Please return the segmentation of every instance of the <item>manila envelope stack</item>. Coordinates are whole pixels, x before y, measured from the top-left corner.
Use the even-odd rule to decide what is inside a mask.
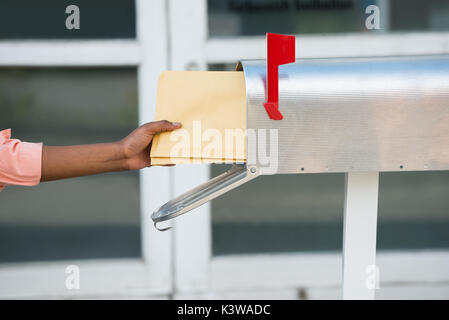
[[[193,163],[223,163],[246,162],[246,92],[243,72],[166,71],[159,76],[155,120],[166,120],[182,123],[182,128],[171,132],[164,132],[157,135],[153,138],[151,152],[151,165],[158,165]]]

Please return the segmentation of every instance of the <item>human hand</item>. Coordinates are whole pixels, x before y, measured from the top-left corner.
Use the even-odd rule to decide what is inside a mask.
[[[181,128],[181,123],[175,122],[170,122],[166,120],[160,120],[162,121],[151,122],[144,124],[133,131],[126,137],[118,142],[121,148],[126,165],[128,170],[136,170],[151,166],[151,160],[150,156],[151,142],[155,134],[166,131],[170,131]]]

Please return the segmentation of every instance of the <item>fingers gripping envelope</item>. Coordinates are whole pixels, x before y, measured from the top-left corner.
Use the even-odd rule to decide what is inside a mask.
[[[245,81],[243,72],[172,71],[166,71],[161,74],[158,85],[156,112],[155,116],[156,120],[167,120],[181,122],[183,127],[172,132],[164,132],[154,137],[151,150],[151,165],[159,165],[193,163],[229,163],[246,161],[246,98]]]

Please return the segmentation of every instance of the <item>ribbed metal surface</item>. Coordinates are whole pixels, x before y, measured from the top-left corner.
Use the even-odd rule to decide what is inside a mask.
[[[266,61],[241,61],[246,80],[247,102],[247,124],[249,129],[278,129],[278,160],[276,173],[304,173],[370,171],[404,171],[449,170],[449,56],[421,56],[416,57],[323,59],[299,60],[293,64],[284,65],[279,67],[279,107],[285,119],[278,121],[269,119],[264,108]],[[257,149],[256,141],[248,138],[248,149],[250,153]],[[261,170],[261,174],[274,173],[262,169],[267,166],[257,157],[257,165]]]

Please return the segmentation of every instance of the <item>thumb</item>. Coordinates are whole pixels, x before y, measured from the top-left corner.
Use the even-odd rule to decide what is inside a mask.
[[[171,131],[182,127],[182,124],[178,122],[172,122],[165,120],[160,120],[162,121],[157,121],[148,123],[144,125],[143,126],[146,131],[150,134],[153,135],[157,133],[167,131]]]

